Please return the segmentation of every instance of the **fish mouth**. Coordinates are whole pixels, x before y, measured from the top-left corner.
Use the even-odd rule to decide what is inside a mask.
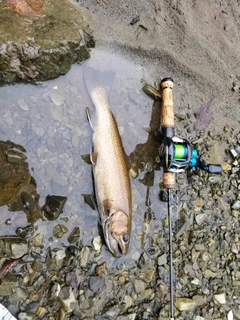
[[[120,257],[126,255],[128,251],[129,243],[129,236],[130,232],[128,224],[126,224],[122,225],[119,220],[119,224],[117,229],[116,227],[118,221],[114,219],[117,215],[119,213],[114,213],[116,214],[111,215],[105,222],[103,230],[104,230],[104,235],[106,243],[109,249],[113,254],[116,257]],[[124,213],[125,217],[128,222],[128,216]]]

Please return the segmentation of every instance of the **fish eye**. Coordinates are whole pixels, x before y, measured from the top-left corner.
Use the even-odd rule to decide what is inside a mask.
[[[127,234],[124,234],[123,236],[123,240],[126,244],[129,240],[129,238]]]

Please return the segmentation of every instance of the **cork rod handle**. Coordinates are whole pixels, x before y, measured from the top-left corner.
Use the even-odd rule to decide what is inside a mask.
[[[161,81],[162,95],[162,99],[161,120],[161,128],[162,134],[165,138],[166,137],[172,138],[174,135],[174,113],[173,102],[172,89],[174,84],[172,78],[165,78]],[[172,189],[175,188],[176,183],[175,180],[175,173],[171,172],[170,172],[165,169],[163,173],[163,184],[164,188]]]

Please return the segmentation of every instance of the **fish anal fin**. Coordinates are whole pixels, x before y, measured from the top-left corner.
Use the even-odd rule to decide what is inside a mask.
[[[98,153],[96,152],[92,152],[94,153],[90,153],[90,159],[92,164],[95,165],[96,165],[97,161],[97,159]]]

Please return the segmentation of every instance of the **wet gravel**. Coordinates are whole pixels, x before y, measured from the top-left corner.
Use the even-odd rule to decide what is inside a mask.
[[[10,140],[26,148],[27,159],[31,173],[37,184],[37,191],[40,197],[39,204],[43,205],[48,194],[54,194],[67,197],[63,212],[52,220],[39,220],[25,230],[29,224],[23,211],[9,212],[7,206],[0,207],[1,218],[6,224],[1,226],[0,250],[0,264],[8,258],[17,258],[14,252],[28,253],[5,275],[0,286],[0,301],[17,319],[98,319],[136,320],[141,319],[169,319],[169,283],[167,210],[166,203],[160,201],[162,171],[160,167],[157,147],[158,143],[154,134],[158,124],[150,121],[153,114],[159,107],[158,101],[154,103],[141,92],[141,76],[150,76],[143,66],[132,65],[116,56],[119,66],[108,66],[118,70],[110,101],[122,133],[123,144],[131,160],[133,203],[133,224],[131,244],[128,256],[116,260],[108,251],[102,239],[101,230],[98,224],[98,213],[85,203],[83,194],[92,194],[91,167],[79,157],[90,152],[91,130],[85,116],[85,107],[92,106],[84,86],[82,75],[82,66],[74,66],[66,76],[35,86],[18,85],[13,87],[1,88],[0,131],[2,141]],[[173,253],[175,300],[175,316],[179,319],[207,320],[212,319],[240,319],[239,297],[240,271],[239,213],[240,209],[240,129],[225,126],[220,133],[211,129],[198,133],[194,129],[195,118],[188,107],[176,107],[177,134],[190,140],[206,161],[217,162],[219,151],[222,155],[223,172],[221,176],[209,175],[201,171],[178,174],[176,190],[171,193],[171,209],[173,213]],[[99,67],[103,52],[94,51],[100,55],[91,62]],[[10,244],[7,235],[18,236],[18,242],[13,240],[15,250]],[[26,231],[19,233],[19,227]]]

